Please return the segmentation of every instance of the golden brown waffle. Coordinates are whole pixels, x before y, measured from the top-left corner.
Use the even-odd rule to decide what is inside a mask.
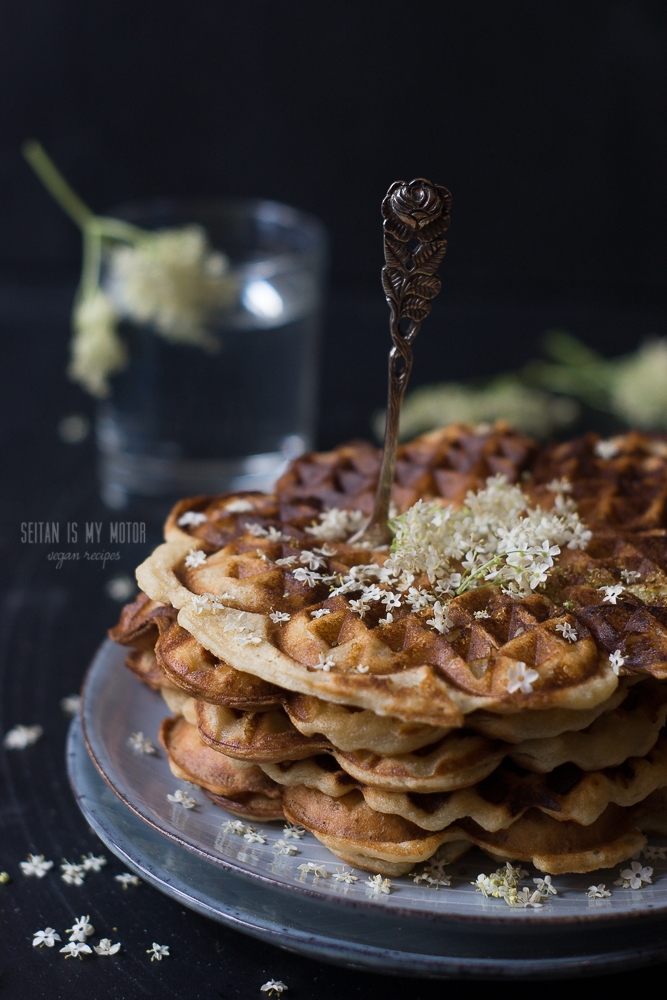
[[[475,427],[457,424],[425,434],[398,448],[392,499],[399,511],[406,510],[419,499],[441,499],[459,504],[469,490],[478,489],[492,474],[501,473],[511,482],[516,482],[537,454],[537,444],[502,421],[497,421],[495,425]],[[382,452],[365,442],[354,442],[325,453],[310,453],[294,460],[274,489],[280,501],[282,522],[300,522],[305,517],[314,520],[321,511],[333,508],[353,508],[369,514],[372,509]]]
[[[298,762],[261,765],[264,772],[279,784],[291,787],[298,785],[314,788],[334,799],[346,794],[353,786],[358,788],[369,807],[381,813],[399,815],[422,829],[437,832],[462,819],[469,818],[488,831],[494,832],[509,827],[529,809],[537,808],[559,821],[571,821],[587,826],[596,821],[610,803],[627,808],[641,802],[658,789],[667,785],[667,742],[664,737],[644,758],[628,758],[620,767],[586,773],[573,764],[564,764],[545,775],[528,772],[507,759],[487,777],[473,786],[446,793],[407,793],[369,785],[332,766],[331,762],[321,756]]]
[[[239,768],[237,764],[203,745],[198,737],[196,728],[188,723],[184,718],[166,718],[160,728],[159,739],[168,756],[171,771],[179,779],[198,784],[217,802],[235,814],[261,821],[282,817],[282,790],[256,766]]]
[[[370,710],[360,711],[313,697],[284,690],[231,667],[215,658],[175,621],[161,632],[156,647],[158,661],[149,651],[131,653],[126,661],[138,676],[155,687],[166,687],[183,691],[194,699],[239,710],[258,711],[282,703],[294,726],[306,736],[321,734],[340,750],[368,749],[380,754],[406,753],[437,742],[448,733],[448,729],[406,723],[388,716],[379,716]],[[479,710],[466,717],[466,727],[494,739],[517,743],[585,729],[599,716],[616,708],[626,696],[630,678],[623,678],[610,698],[591,709],[581,711],[558,709],[500,715]],[[148,666],[143,670],[134,669],[135,657]]]
[[[283,809],[289,821],[300,824],[311,832],[336,855],[348,863],[389,876],[405,874],[419,861],[427,860],[442,843],[466,841],[476,844],[496,859],[532,862],[538,870],[554,874],[592,871],[602,867],[610,867],[629,858],[644,845],[646,838],[633,824],[633,811],[610,804],[596,821],[586,827],[574,822],[556,820],[537,809],[531,809],[508,828],[493,832],[486,831],[470,819],[463,819],[438,833],[429,834],[404,818],[373,811],[356,788],[339,798],[332,798],[319,791],[301,785],[284,789]]]
[[[571,493],[584,520],[593,528],[618,528],[625,532],[645,531],[667,527],[667,435],[632,431],[603,442],[594,434],[543,449],[534,464],[527,490],[542,506],[550,506],[547,484],[555,480],[565,479],[572,485]]]

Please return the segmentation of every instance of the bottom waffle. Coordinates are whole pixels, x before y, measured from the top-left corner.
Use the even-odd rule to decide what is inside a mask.
[[[283,806],[287,819],[304,827],[345,862],[389,876],[407,874],[417,862],[426,860],[443,844],[454,842],[475,844],[496,860],[532,862],[538,870],[552,874],[583,873],[613,866],[628,859],[646,843],[646,837],[633,824],[633,812],[611,804],[593,824],[585,826],[572,822],[557,821],[535,809],[530,810],[508,829],[492,833],[485,831],[470,819],[463,820],[431,836],[404,818],[377,813],[370,809],[359,791],[354,790],[335,800],[314,789],[298,786],[285,790]]]

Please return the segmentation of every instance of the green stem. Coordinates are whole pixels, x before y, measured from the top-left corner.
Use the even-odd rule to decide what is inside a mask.
[[[505,557],[503,556],[497,555],[473,572],[468,575],[462,582],[456,592],[456,596],[459,596],[465,592],[471,582],[481,576],[493,565],[501,561]]]
[[[37,141],[32,140],[25,143],[22,150],[24,157],[47,189],[61,207],[80,228],[84,229],[91,224],[94,218],[94,214],[72,189],[41,146]]]

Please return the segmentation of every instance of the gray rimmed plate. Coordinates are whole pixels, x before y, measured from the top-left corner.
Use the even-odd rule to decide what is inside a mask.
[[[224,825],[234,818],[210,802],[199,789],[173,778],[163,751],[153,756],[135,752],[127,739],[139,730],[156,743],[157,728],[167,711],[163,701],[122,666],[126,650],[106,640],[91,665],[84,688],[81,719],[73,722],[68,749],[69,772],[74,792],[87,819],[111,850],[156,887],[203,914],[289,949],[337,963],[379,971],[427,976],[517,977],[543,975],[574,976],[651,963],[667,959],[667,860],[640,860],[654,868],[653,883],[637,891],[613,886],[619,868],[584,876],[554,876],[558,895],[540,909],[509,908],[501,899],[486,899],[470,885],[479,872],[489,873],[497,866],[477,850],[447,869],[452,884],[435,889],[408,876],[392,880],[391,893],[378,893],[367,883],[368,873],[355,870],[356,882],[337,881],[334,876],[348,869],[311,835],[285,841],[299,853],[280,854],[283,824],[267,824],[257,830],[260,840],[247,840]],[[585,895],[592,882],[605,883],[612,897],[594,900]],[[167,799],[180,787],[197,802],[192,810]],[[298,867],[309,862],[325,868],[327,877],[318,877]],[[523,884],[532,886],[533,870]]]

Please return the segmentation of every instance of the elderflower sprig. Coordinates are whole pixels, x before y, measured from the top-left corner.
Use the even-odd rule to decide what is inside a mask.
[[[458,510],[420,501],[391,522],[394,538],[391,555],[384,568],[395,574],[426,574],[431,584],[458,595],[488,583],[499,585],[518,595],[528,594],[546,581],[547,575],[563,546],[573,549],[585,549],[592,535],[580,520],[573,501],[561,493],[557,494],[551,512],[532,506],[519,487],[509,484],[503,475],[488,478],[483,489],[468,493],[464,505]]]
[[[119,321],[126,319],[150,328],[168,342],[195,345],[212,352],[219,349],[219,344],[207,328],[217,309],[231,304],[237,297],[236,283],[229,272],[227,257],[211,249],[206,233],[201,226],[191,225],[178,228],[148,231],[122,220],[95,215],[67,183],[39,143],[32,141],[23,146],[24,156],[51,195],[81,230],[83,237],[83,266],[72,317],[73,331],[69,377],[93,395],[103,399],[111,394],[109,378],[128,365],[128,350],[118,332]],[[108,280],[103,290],[101,277],[104,263],[108,265]]]

